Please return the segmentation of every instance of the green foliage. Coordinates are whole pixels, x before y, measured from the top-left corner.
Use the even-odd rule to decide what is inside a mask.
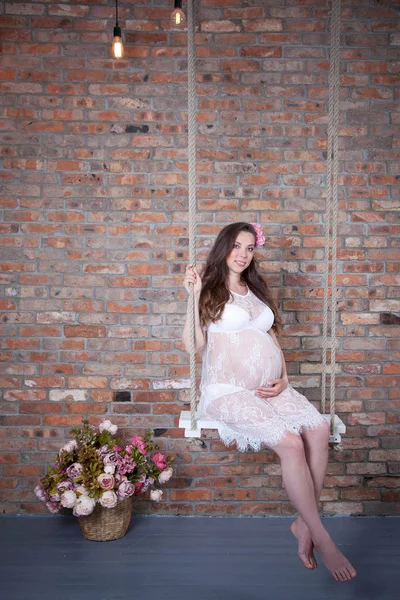
[[[91,497],[100,497],[101,487],[97,479],[99,475],[103,472],[103,463],[100,456],[97,452],[96,448],[88,446],[83,446],[78,453],[78,462],[83,465],[83,470],[81,475],[77,481],[83,484]]]
[[[50,495],[57,493],[57,484],[64,479],[63,473],[57,473],[53,467],[49,467],[47,473],[40,481],[47,492]]]
[[[120,443],[120,437],[113,437],[111,433],[107,430],[103,430],[102,432],[95,430],[89,423],[88,419],[82,419],[82,427],[77,427],[70,429],[79,447],[84,446],[100,447],[106,445],[111,450],[114,445]]]
[[[96,440],[96,433],[89,423],[88,419],[82,419],[82,427],[78,428],[79,427],[72,428],[71,431],[78,445],[78,446],[87,445],[94,445]]]

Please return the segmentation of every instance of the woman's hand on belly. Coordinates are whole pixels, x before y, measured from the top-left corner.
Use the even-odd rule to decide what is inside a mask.
[[[259,387],[254,390],[259,397],[264,398],[274,397],[280,394],[288,385],[288,379],[286,376],[280,379],[271,380],[268,387]]]

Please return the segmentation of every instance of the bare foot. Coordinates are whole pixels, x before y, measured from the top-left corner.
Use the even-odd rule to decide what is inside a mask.
[[[356,571],[348,560],[340,551],[333,542],[328,533],[327,532],[322,541],[315,542],[315,549],[320,555],[325,565],[332,575],[337,581],[346,581],[350,580],[356,576]]]
[[[307,569],[314,569],[318,566],[313,551],[313,544],[311,536],[307,526],[299,516],[290,526],[291,531],[298,541],[298,555],[301,561]]]

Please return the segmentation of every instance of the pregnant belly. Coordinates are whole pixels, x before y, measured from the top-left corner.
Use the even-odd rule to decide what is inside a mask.
[[[248,329],[232,334],[235,339],[231,339],[228,347],[227,356],[229,367],[226,371],[227,375],[229,371],[229,384],[235,381],[235,385],[248,389],[267,386],[271,380],[280,378],[282,369],[281,353],[271,337],[266,333],[256,330],[252,330]]]

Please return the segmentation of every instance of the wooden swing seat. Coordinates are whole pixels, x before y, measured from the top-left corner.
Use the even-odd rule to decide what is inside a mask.
[[[181,411],[179,422],[179,427],[184,429],[184,434],[186,438],[201,438],[202,430],[211,429],[219,429],[217,422],[201,413],[196,412],[196,430],[191,430],[191,415],[190,411]],[[331,433],[329,443],[332,444],[339,444],[341,441],[341,434],[346,433],[346,426],[337,414],[334,418],[334,434]],[[329,425],[330,422],[330,414],[322,414]]]

